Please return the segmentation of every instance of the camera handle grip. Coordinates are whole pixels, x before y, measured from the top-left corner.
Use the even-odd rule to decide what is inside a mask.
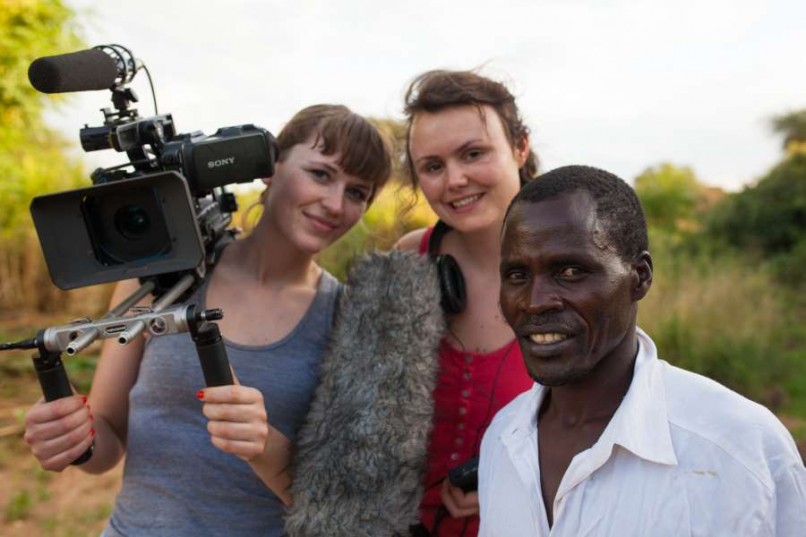
[[[478,471],[479,457],[475,457],[462,464],[449,470],[448,474],[448,478],[451,484],[462,489],[465,493],[478,490]]]
[[[199,327],[196,333],[193,337],[206,383],[208,387],[233,384],[233,379],[224,343],[217,325],[212,322],[204,322]]]
[[[73,395],[72,387],[71,387],[59,352],[50,352],[41,348],[38,353],[32,357],[37,376],[45,399],[48,402]],[[73,465],[79,465],[85,463],[91,458],[94,447],[94,439],[92,445],[80,456],[69,464]]]

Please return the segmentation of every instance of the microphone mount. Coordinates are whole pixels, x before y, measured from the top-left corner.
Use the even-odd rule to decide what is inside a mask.
[[[130,49],[124,46],[117,44],[111,44],[107,45],[100,45],[93,47],[108,54],[116,63],[118,74],[118,78],[115,83],[118,87],[127,85],[131,82],[138,71],[144,67],[143,63],[133,55]]]

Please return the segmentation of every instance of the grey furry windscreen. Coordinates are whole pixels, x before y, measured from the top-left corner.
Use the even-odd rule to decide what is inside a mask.
[[[402,252],[368,254],[356,261],[350,272],[330,347],[322,363],[321,379],[305,422],[297,437],[292,483],[293,505],[288,511],[285,527],[291,537],[381,537],[408,534],[409,526],[417,522],[428,438],[433,416],[432,392],[436,383],[438,347],[446,326],[440,303],[440,290],[435,267],[425,256]]]

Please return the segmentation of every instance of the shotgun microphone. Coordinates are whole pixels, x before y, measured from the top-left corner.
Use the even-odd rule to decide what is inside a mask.
[[[101,47],[87,50],[65,54],[42,57],[33,61],[29,67],[28,74],[29,80],[33,87],[42,93],[58,93],[112,89],[123,74],[125,63],[115,59]]]

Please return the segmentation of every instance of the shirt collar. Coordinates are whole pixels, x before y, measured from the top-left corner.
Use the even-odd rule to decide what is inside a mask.
[[[635,364],[632,382],[621,404],[597,443],[592,447],[593,452],[599,449],[607,452],[606,459],[609,455],[614,445],[618,445],[643,459],[660,464],[677,465],[677,460],[674,451],[668,417],[663,370],[663,364],[659,361],[654,343],[646,333],[637,327],[639,349]]]
[[[677,461],[673,446],[668,419],[666,398],[662,372],[662,365],[657,356],[657,350],[651,338],[637,327],[639,349],[635,364],[632,382],[621,404],[598,441],[590,449],[585,459],[590,473],[604,464],[611,456],[614,446],[618,445],[645,460],[661,464],[676,465]],[[535,383],[526,403],[518,407],[508,425],[502,432],[501,439],[506,444],[512,446],[537,433],[537,411],[547,392],[543,386]]]

